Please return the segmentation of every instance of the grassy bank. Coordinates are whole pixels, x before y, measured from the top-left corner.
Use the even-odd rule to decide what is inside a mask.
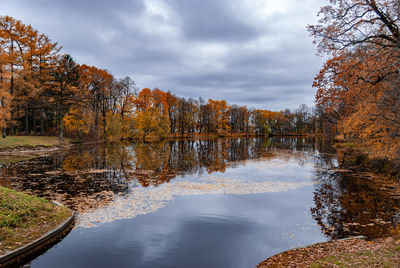
[[[37,157],[38,156],[0,156],[0,165],[4,165],[16,163],[33,159]]]
[[[58,137],[42,136],[8,136],[5,138],[0,138],[0,150],[18,148],[23,147],[30,148],[39,147],[37,146],[46,147],[56,146],[60,144]]]
[[[256,267],[306,267],[311,268],[334,267],[400,267],[400,240],[393,238],[386,238],[384,239],[378,239],[374,241],[366,241],[357,239],[337,241],[316,244],[305,248],[295,249],[281,253],[269,258]]]
[[[57,206],[44,199],[35,197],[25,194],[0,186],[0,255],[7,253],[37,239],[56,227],[69,217],[72,215],[70,210],[64,207]]]

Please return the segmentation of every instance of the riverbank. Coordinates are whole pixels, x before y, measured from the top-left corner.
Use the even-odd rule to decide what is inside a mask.
[[[341,240],[323,243],[319,243],[308,247],[286,251],[273,256],[260,263],[257,267],[261,268],[268,267],[308,267],[312,268],[323,267],[400,267],[400,237],[396,235],[396,238],[392,237],[388,238],[377,239],[372,241],[366,241],[361,239]]]
[[[72,212],[68,208],[52,204],[47,200],[22,193],[0,186],[0,256],[19,248],[39,238],[59,225],[68,218],[72,216]]]
[[[66,137],[61,145],[59,138],[54,136],[8,136],[5,138],[0,138],[0,164],[6,164],[18,162],[33,159],[33,158],[57,151],[61,149],[67,149],[71,147],[71,140]]]
[[[34,148],[39,146],[43,147],[47,147],[58,146],[60,142],[58,138],[59,137],[49,136],[8,136],[5,138],[0,138],[0,150],[8,150],[18,148]]]

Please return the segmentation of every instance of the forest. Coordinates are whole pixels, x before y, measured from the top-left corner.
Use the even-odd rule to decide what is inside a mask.
[[[302,105],[296,110],[273,111],[253,109],[228,103],[224,100],[185,99],[160,89],[138,89],[131,77],[115,78],[110,71],[83,64],[78,64],[71,55],[61,54],[61,47],[47,36],[11,17],[5,16],[0,18],[0,127],[9,135],[56,135],[82,139],[88,137],[93,138],[117,140],[153,137],[175,137],[201,135],[231,136],[236,135],[274,135],[279,134],[292,135],[316,133],[328,134],[334,129],[332,124],[324,119],[323,110]]]

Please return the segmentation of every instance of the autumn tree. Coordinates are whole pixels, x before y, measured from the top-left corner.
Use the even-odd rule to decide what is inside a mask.
[[[276,134],[280,133],[281,131],[282,125],[285,120],[282,112],[278,112],[267,110],[263,110],[262,112],[269,130],[270,130],[271,133]]]
[[[105,125],[107,130],[106,139],[119,140],[131,138],[132,134],[132,129],[134,126],[134,102],[137,97],[137,90],[134,82],[129,76],[118,80],[113,78],[112,82],[106,84],[106,89],[108,93],[108,105],[107,110],[106,121]]]
[[[12,128],[11,132],[14,133],[14,128],[19,122],[27,135],[32,128],[36,134],[36,119],[40,117],[40,131],[42,135],[44,131],[44,117],[48,111],[45,110],[51,102],[49,100],[46,91],[55,79],[52,75],[55,59],[60,48],[45,35],[40,33],[29,25],[25,25],[20,21],[10,17],[9,16],[0,17],[0,45],[2,53],[2,81],[4,90],[8,87],[8,93],[12,96],[11,109],[10,113],[12,118],[9,122]]]
[[[46,118],[53,113],[53,109],[51,101],[51,93],[55,83],[54,76],[54,69],[55,69],[61,48],[56,42],[52,42],[49,37],[44,34],[39,34],[36,40],[36,44],[34,57],[35,63],[35,83],[37,86],[35,91],[36,93],[33,106],[34,108],[33,120],[34,128],[34,133],[36,133],[36,119],[38,119],[40,127],[40,134],[44,136],[45,128],[45,122]]]
[[[309,121],[311,114],[310,110],[308,106],[304,104],[301,104],[295,111],[295,116],[296,132],[300,134],[308,132],[309,128],[310,128]]]
[[[168,115],[169,105],[168,101],[167,100],[167,94],[163,91],[157,88],[151,91],[152,95],[151,97],[152,99],[153,107],[157,108],[161,114],[166,115]]]
[[[210,115],[210,119],[209,124],[211,125],[210,129],[212,133],[225,133],[230,131],[229,118],[230,113],[230,109],[231,107],[227,104],[225,100],[219,100],[221,101],[209,99],[207,104],[209,107]]]
[[[6,58],[7,56],[1,48],[0,49],[0,103],[0,129],[1,129],[3,133],[11,116],[11,96],[9,93],[8,84],[7,82],[8,74],[6,70]]]
[[[134,102],[136,111],[141,111],[145,110],[153,105],[152,100],[152,94],[151,89],[147,88],[145,88],[141,90],[138,95]]]
[[[57,119],[59,126],[59,137],[62,141],[63,137],[63,120],[65,116],[69,111],[72,105],[78,102],[80,97],[77,87],[79,77],[79,73],[77,65],[73,59],[70,55],[67,54],[60,57],[56,65],[56,68],[54,74],[56,85],[53,89],[52,94],[53,98],[57,108]]]
[[[83,64],[78,66],[79,76],[79,85],[80,93],[84,100],[84,104],[87,105],[87,111],[86,116],[90,125],[90,133],[95,136],[102,135],[105,139],[107,135],[107,114],[110,110],[116,112],[118,106],[126,104],[120,103],[120,98],[124,93],[125,89],[118,87],[113,76],[108,71],[97,68],[96,67]],[[126,97],[130,99],[130,95]]]
[[[198,118],[199,106],[197,101],[191,98],[187,100],[183,98],[182,99],[178,99],[177,110],[178,114],[178,118],[177,122],[178,126],[178,130],[181,134],[182,135],[186,134],[190,135],[194,133],[196,131],[197,123]]]
[[[137,95],[137,90],[135,87],[135,83],[128,75],[124,78],[120,79],[114,84],[114,88],[112,96],[113,103],[115,104],[112,106],[117,108],[117,111],[120,115],[123,121],[124,116],[128,114],[132,113],[134,105],[134,101]]]
[[[135,121],[136,122],[135,126],[137,133],[137,137],[145,138],[151,134],[157,137],[165,137],[169,132],[169,127],[168,120],[165,115],[160,115],[159,111],[154,107],[149,108],[142,111],[138,111],[136,114]]]
[[[27,33],[26,26],[20,21],[8,16],[2,16],[0,19],[0,43],[2,51],[3,57],[2,59],[3,63],[3,74],[7,74],[2,77],[2,82],[8,84],[8,93],[13,97],[15,93],[15,79],[18,75],[20,69],[23,64],[24,47],[22,43],[25,38]],[[13,118],[13,111],[10,111],[11,121]],[[14,122],[9,122],[13,125]],[[14,129],[11,130],[14,132]]]
[[[249,131],[249,112],[246,106],[231,105],[230,113],[229,118],[229,122],[230,130],[231,134],[236,133],[245,133]]]
[[[400,94],[398,89],[400,80],[400,36],[399,32],[400,2],[396,0],[383,0],[379,1],[369,0],[358,1],[354,0],[343,0],[337,1],[331,0],[328,5],[322,8],[320,13],[322,17],[317,25],[308,26],[310,33],[314,36],[320,53],[324,53],[330,56],[320,73],[316,78],[314,84],[317,90],[316,103],[323,108],[327,114],[331,115],[331,119],[338,122],[340,131],[345,134],[348,138],[373,148],[374,154],[379,157],[399,158],[400,154]]]
[[[204,99],[200,97],[199,102],[199,114],[197,128],[199,133],[210,133],[211,131],[211,107],[205,103]]]
[[[166,101],[168,105],[168,117],[170,124],[170,131],[171,133],[175,133],[176,129],[177,119],[177,108],[178,98],[169,91],[166,94]]]
[[[264,110],[255,110],[251,111],[251,119],[253,130],[257,135],[269,135],[271,132],[270,128],[267,121],[267,114],[268,112]]]

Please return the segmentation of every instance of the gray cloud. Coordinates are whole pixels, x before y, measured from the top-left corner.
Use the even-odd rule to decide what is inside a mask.
[[[201,1],[195,0],[174,0],[169,2],[171,6],[178,16],[181,22],[181,26],[183,30],[184,37],[189,40],[202,41],[226,42],[245,41],[256,37],[261,33],[254,27],[245,22],[237,13],[230,0],[205,0]]]
[[[207,0],[203,1],[187,0],[123,0],[117,1],[99,0],[82,1],[14,0],[2,4],[3,15],[10,15],[34,27],[62,45],[64,53],[70,53],[78,62],[96,66],[110,71],[117,77],[131,75],[139,87],[159,88],[169,90],[182,97],[225,99],[232,104],[245,105],[249,107],[280,110],[287,107],[292,109],[303,103],[312,104],[315,92],[311,87],[313,78],[320,68],[322,60],[315,56],[315,49],[305,29],[306,24],[315,22],[317,9],[322,5],[322,0],[306,0],[301,2],[294,0],[271,1],[251,0]]]

